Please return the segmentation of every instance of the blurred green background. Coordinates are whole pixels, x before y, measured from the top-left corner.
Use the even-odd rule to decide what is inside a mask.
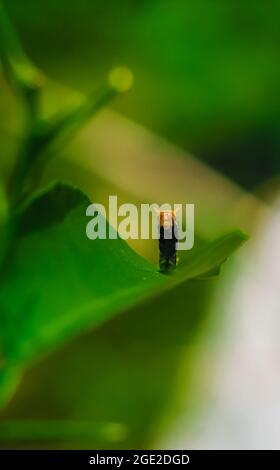
[[[280,141],[279,125],[280,95],[279,40],[280,2],[247,1],[119,0],[9,0],[4,3],[20,34],[31,58],[52,80],[85,94],[103,79],[114,65],[126,64],[134,71],[135,85],[131,91],[113,104],[114,110],[139,123],[154,133],[179,146],[247,190],[253,191],[278,174],[280,167],[279,153]],[[212,298],[220,288],[219,280],[194,283],[181,287],[143,307],[133,309],[94,331],[77,339],[28,371],[14,398],[2,414],[2,418],[63,419],[122,423],[127,433],[114,443],[109,438],[68,440],[13,442],[9,447],[102,447],[141,448],[155,445],[161,433],[179,411],[182,394],[187,404],[191,425],[193,417],[207,398],[208,389],[201,389],[206,370],[195,370],[196,344],[202,345],[210,331],[214,338],[221,318],[213,313]],[[90,177],[95,183],[92,194],[101,194],[103,182],[82,172],[74,177],[76,167],[54,164],[53,172],[73,179],[88,188]],[[7,99],[5,87],[0,93],[3,136],[5,140],[5,115],[12,115],[11,122],[16,122],[12,99]],[[118,190],[121,198],[130,197],[119,182]],[[225,278],[231,279],[231,267],[225,267]],[[114,186],[107,182],[106,193],[114,193]],[[48,106],[53,109],[57,103],[56,95]],[[197,385],[193,384],[197,373],[201,374]],[[79,156],[77,152],[75,165],[79,165]]]
[[[280,79],[279,60],[280,34],[279,29],[280,7],[278,0],[266,2],[231,1],[135,0],[109,0],[105,3],[101,0],[61,0],[35,1],[10,0],[5,3],[21,34],[27,49],[34,61],[51,77],[65,84],[87,92],[113,65],[128,64],[135,74],[135,86],[130,94],[117,102],[115,108],[198,156],[246,187],[251,189],[279,170],[279,87]]]

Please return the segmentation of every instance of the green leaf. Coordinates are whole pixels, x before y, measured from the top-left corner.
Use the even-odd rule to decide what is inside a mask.
[[[85,232],[88,220],[85,214],[89,201],[81,192],[66,185],[56,184],[39,194],[22,208],[19,214],[19,233],[14,256],[2,282],[0,296],[1,315],[0,326],[4,368],[2,373],[5,377],[8,369],[15,369],[41,356],[86,329],[94,327],[140,301],[144,301],[188,280],[203,275],[219,265],[236,249],[245,241],[243,233],[236,232],[225,236],[203,247],[187,257],[187,262],[180,265],[173,275],[167,276],[158,272],[158,267],[150,263],[137,254],[121,239],[90,241]],[[7,383],[4,388],[7,395]]]
[[[209,279],[215,277],[216,277],[221,274],[221,269],[222,265],[219,265],[211,270],[202,274],[202,275],[197,276],[195,279],[200,280],[204,280]]]
[[[193,279],[203,279],[215,276],[217,276],[220,272],[222,265],[228,258],[241,244],[245,242],[248,238],[245,234],[238,230],[237,230],[222,236],[212,242],[206,244],[200,248],[192,251],[189,254],[185,259],[183,265],[178,267],[177,279],[185,279],[186,276]]]

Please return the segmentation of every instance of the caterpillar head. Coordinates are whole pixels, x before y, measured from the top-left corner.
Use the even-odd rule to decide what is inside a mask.
[[[166,228],[171,228],[174,224],[175,218],[175,214],[174,210],[163,210],[165,211],[160,211],[159,217],[160,219],[160,226]]]

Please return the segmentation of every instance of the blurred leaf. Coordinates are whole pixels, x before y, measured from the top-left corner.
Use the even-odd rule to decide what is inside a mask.
[[[3,63],[8,77],[12,83],[12,84],[17,86],[24,91],[36,90],[41,87],[42,81],[42,73],[33,65],[24,52],[17,34],[5,12],[2,2],[0,2],[0,49]]]
[[[49,187],[32,195],[18,211],[17,215],[19,220],[18,225],[18,230],[20,235],[26,235],[31,232],[41,230],[63,221],[65,215],[73,209],[85,202],[85,195],[79,190],[61,183],[52,183]],[[26,214],[27,210],[28,217]]]
[[[9,209],[9,204],[7,199],[6,190],[5,186],[1,180],[0,181],[0,266],[5,255],[5,253],[10,234],[9,229],[9,225],[6,223],[8,215]]]
[[[195,279],[202,280],[207,279],[218,276],[220,274],[221,270],[221,265],[220,265],[201,275],[196,277]]]
[[[190,251],[184,259],[184,263],[178,267],[176,278],[176,282],[180,277],[181,279],[190,278],[195,279],[211,277],[215,275],[219,274],[221,266],[234,251],[244,242],[249,238],[240,231],[236,230],[217,239],[212,242],[205,244],[201,248]]]
[[[3,183],[0,178],[0,227],[5,220],[8,214],[8,202],[6,194],[5,187]]]
[[[32,121],[31,130],[27,135],[23,146],[18,157],[18,160],[11,177],[9,190],[12,196],[11,199],[15,205],[26,197],[26,193],[32,192],[33,188],[37,186],[44,169],[46,162],[56,153],[72,138],[75,133],[79,131],[88,120],[97,113],[120,93],[127,91],[132,86],[133,80],[133,76],[131,71],[124,67],[119,67],[112,70],[107,80],[99,90],[95,90],[88,95],[82,102],[72,108],[57,112],[54,116],[45,120],[35,114],[36,119]],[[22,182],[26,180],[24,187],[22,189]]]
[[[100,423],[80,421],[60,420],[10,420],[6,421],[1,421],[0,428],[0,441],[39,440],[67,440],[90,439],[97,438],[102,439],[108,442],[118,442],[124,438],[126,431],[125,427],[118,423]]]
[[[43,147],[53,143],[59,144],[64,143],[76,132],[94,115],[103,107],[107,105],[111,100],[119,94],[127,91],[133,86],[133,74],[127,67],[116,67],[111,70],[109,74],[108,79],[99,90],[92,91],[83,102],[77,105],[71,109],[59,112],[47,121],[45,121],[41,129],[39,129],[40,133],[39,137]]]
[[[132,305],[147,299],[188,280],[206,273],[223,262],[246,239],[242,233],[235,232],[203,247],[187,257],[187,263],[181,265],[174,275],[166,276],[159,273],[156,266],[136,254],[121,238],[90,241],[85,234],[87,219],[85,214],[89,201],[81,192],[64,185],[56,184],[30,201],[22,210],[19,226],[19,237],[15,251],[15,255],[11,261],[1,285],[1,315],[0,320],[4,360],[5,367],[2,374],[42,355],[80,332],[103,322]]]
[[[131,71],[124,67],[119,67],[111,70],[108,79],[108,83],[106,83],[98,90],[92,91],[83,102],[72,109],[59,112],[43,124],[39,130],[39,139],[41,142],[40,152],[44,147],[53,143],[61,145],[65,143],[74,134],[93,116],[103,107],[109,103],[120,93],[127,92],[133,83],[133,76]]]

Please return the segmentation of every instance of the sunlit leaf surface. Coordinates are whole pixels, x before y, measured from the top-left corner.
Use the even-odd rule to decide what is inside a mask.
[[[20,227],[20,236],[12,259],[1,288],[1,338],[3,346],[4,363],[6,368],[18,366],[36,358],[89,327],[93,327],[140,301],[147,301],[165,289],[169,289],[189,279],[198,277],[218,267],[244,240],[244,236],[238,232],[230,234],[193,252],[172,277],[160,274],[157,267],[138,255],[121,238],[91,241],[86,236],[85,230],[87,221],[86,210],[89,201],[80,191],[57,184],[31,201],[22,211]]]

